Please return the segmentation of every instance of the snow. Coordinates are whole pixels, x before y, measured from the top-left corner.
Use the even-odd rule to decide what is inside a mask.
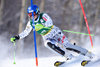
[[[13,64],[13,61],[15,60],[11,59],[8,58],[4,60],[3,59],[0,65],[0,67],[36,67],[35,64],[35,59],[32,58],[28,59],[30,58],[26,59],[17,59],[17,57],[15,61],[16,63],[17,64]],[[62,59],[64,58],[56,56],[54,57],[48,57],[40,58],[38,59],[39,63],[38,61],[39,66],[37,67],[55,67],[53,65],[55,64],[53,63],[57,60],[56,59],[64,60]]]
[[[0,67],[36,67],[35,63],[35,59],[33,58],[24,59],[20,59],[16,58],[15,62],[17,63],[15,64],[13,64],[14,59],[13,61],[13,59],[6,58],[8,59],[2,60],[1,64],[0,62]],[[44,57],[38,59],[39,63],[38,62],[39,66],[37,67],[54,67],[54,62],[58,60],[62,60],[61,61],[65,59],[59,56],[55,56],[53,57],[46,57],[42,58]],[[75,59],[72,61],[67,61],[67,62],[60,66],[58,67],[82,67],[81,64],[82,57],[80,56],[79,58]],[[94,64],[91,64],[84,67],[98,67],[100,66],[100,61]],[[91,66],[91,65],[92,65],[93,66]]]
[[[13,46],[9,45],[10,44],[12,43],[9,43],[9,41],[6,40],[6,39],[7,38],[2,38],[0,35],[0,67],[36,67],[35,62],[35,58],[34,57],[32,58],[33,57],[25,58],[23,54],[23,58],[19,57],[21,58],[17,57],[15,58],[16,64],[13,64],[14,61],[13,56],[13,51],[10,51],[13,50]],[[66,60],[62,57],[58,55],[50,55],[46,57],[44,54],[44,57],[42,56],[43,57],[39,56],[38,59],[39,64],[38,62],[39,66],[37,67],[54,67],[54,62],[57,61],[62,61]],[[81,65],[81,61],[85,59],[85,57],[84,57],[80,55],[80,56],[77,57],[71,60],[72,61],[67,61],[67,62],[60,66],[58,67],[83,67]],[[100,57],[99,52],[100,54],[100,50],[98,49],[100,49],[99,45],[100,47],[99,42],[100,38],[97,38],[97,36],[94,44],[94,47],[92,48],[90,47],[90,43],[88,42],[87,41],[86,46],[83,47],[86,48],[90,50],[96,55]],[[90,64],[84,67],[100,67],[100,61],[97,62],[92,64]],[[52,53],[48,51],[47,54],[48,54]],[[4,42],[5,40],[7,41],[6,42]],[[42,54],[41,52],[39,55]],[[10,50],[8,49],[12,49],[11,50]]]

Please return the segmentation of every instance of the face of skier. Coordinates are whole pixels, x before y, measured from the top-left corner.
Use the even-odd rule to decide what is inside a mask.
[[[32,13],[28,13],[29,18],[33,19],[32,18]],[[38,15],[34,13],[34,21],[38,16]]]

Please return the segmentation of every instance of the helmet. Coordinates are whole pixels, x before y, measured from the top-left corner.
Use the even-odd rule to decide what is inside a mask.
[[[29,6],[29,8],[28,6],[27,13],[32,13],[34,11],[35,14],[39,14],[40,11],[38,6],[36,5],[31,6],[33,7]]]

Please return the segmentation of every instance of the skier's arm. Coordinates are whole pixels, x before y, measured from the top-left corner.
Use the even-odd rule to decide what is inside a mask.
[[[52,19],[47,15],[49,14],[44,13],[42,17],[46,22],[43,24],[45,27],[49,27],[53,25]]]
[[[27,25],[24,31],[18,35],[11,37],[11,40],[10,38],[11,42],[15,42],[17,40],[21,39],[25,37],[31,32],[32,28],[30,24],[30,20],[27,24]]]
[[[25,29],[22,33],[19,34],[20,39],[24,38],[25,37],[31,32],[32,28],[30,24],[30,22],[29,20]]]

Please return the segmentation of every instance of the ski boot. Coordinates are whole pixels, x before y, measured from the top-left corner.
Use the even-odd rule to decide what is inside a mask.
[[[90,60],[94,58],[95,56],[92,52],[88,51],[86,55],[86,56],[90,58]]]
[[[86,65],[91,61],[89,60],[84,60],[81,62],[81,66],[85,66]]]
[[[57,67],[65,63],[64,61],[60,62],[62,61],[56,61],[54,64],[55,67]]]

